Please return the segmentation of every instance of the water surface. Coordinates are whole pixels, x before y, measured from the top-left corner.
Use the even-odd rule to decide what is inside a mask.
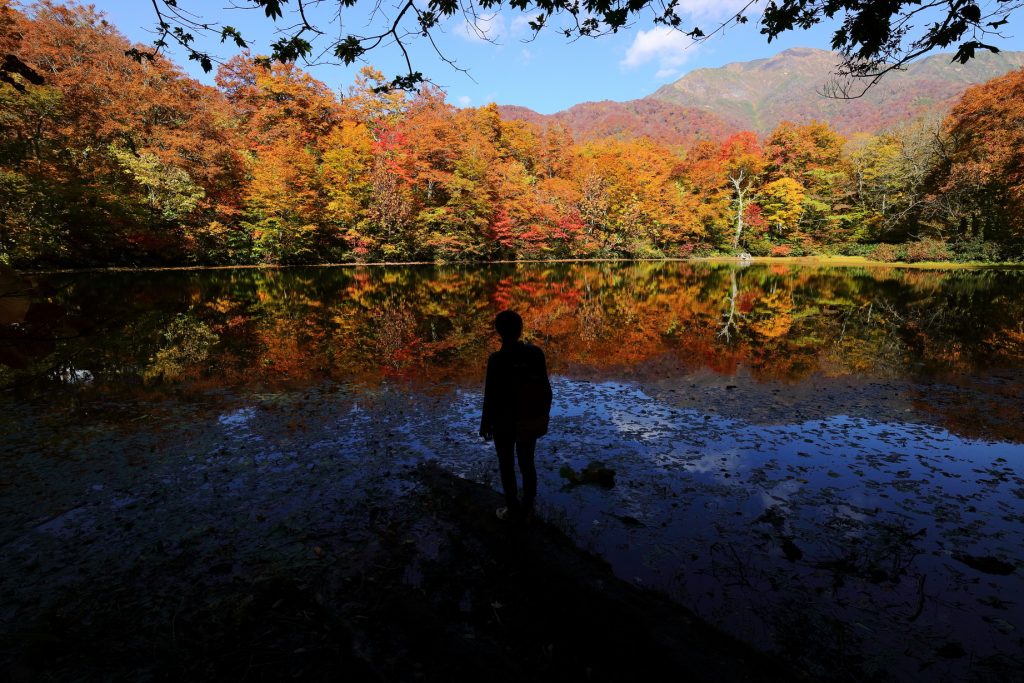
[[[484,362],[497,343],[489,325],[498,309],[522,311],[530,338],[546,350],[555,390],[553,427],[539,449],[543,515],[607,558],[622,577],[656,587],[736,636],[796,658],[821,676],[844,666],[900,678],[1011,677],[1021,664],[1024,455],[1024,272],[1009,270],[955,271],[640,263],[507,266],[484,268],[336,268],[39,275],[55,301],[93,324],[89,334],[59,342],[57,351],[24,370],[0,370],[4,472],[0,487],[4,576],[5,620],[23,614],[46,595],[139,560],[130,549],[219,553],[240,562],[276,538],[346,524],[367,496],[400,497],[411,484],[401,472],[424,458],[497,487],[494,456],[475,436]],[[596,460],[617,471],[615,488],[569,487],[558,471],[565,464],[578,470]]]

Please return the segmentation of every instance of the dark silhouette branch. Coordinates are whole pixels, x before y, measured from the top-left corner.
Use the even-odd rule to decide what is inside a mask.
[[[329,53],[339,63],[351,64],[372,51],[393,45],[401,53],[407,72],[393,79],[391,87],[414,88],[425,79],[413,66],[408,47],[413,40],[423,37],[446,65],[467,74],[445,52],[434,35],[442,20],[462,15],[479,39],[497,43],[484,25],[488,20],[482,11],[498,13],[504,6],[531,17],[532,41],[558,17],[564,21],[555,30],[572,42],[584,37],[596,38],[628,28],[644,13],[652,13],[654,23],[675,29],[697,41],[705,41],[735,25],[748,23],[748,13],[761,6],[757,0],[748,0],[732,18],[720,23],[709,33],[686,23],[680,0],[497,0],[398,0],[394,20],[384,19],[381,0],[373,0],[368,26],[383,25],[380,31],[327,38],[328,30],[310,11],[327,0],[297,0],[293,6],[286,0],[234,0],[227,10],[261,9],[271,22],[283,18],[288,5],[298,21],[278,31],[281,35],[262,62],[304,60],[306,64],[323,63]],[[832,37],[831,48],[841,55],[835,82],[823,86],[822,94],[847,100],[861,97],[886,75],[935,50],[956,46],[955,61],[968,62],[979,50],[996,52],[1000,49],[986,40],[1004,37],[1000,29],[1009,23],[1012,13],[1024,6],[1024,0],[774,0],[765,7],[757,23],[768,42],[789,31],[810,28],[825,21],[841,21]],[[133,49],[130,53],[138,59],[152,59],[172,42],[186,51],[187,56],[209,70],[218,59],[196,47],[196,34],[219,32],[222,43],[229,39],[242,49],[249,47],[244,37],[233,27],[210,22],[178,6],[179,0],[150,0],[158,23],[152,51]],[[360,0],[329,0],[337,8],[326,21],[341,24],[345,10]],[[329,41],[313,60],[314,42]]]

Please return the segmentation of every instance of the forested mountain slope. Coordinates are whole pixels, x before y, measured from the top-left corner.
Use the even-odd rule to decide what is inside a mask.
[[[951,55],[941,54],[922,59],[903,71],[892,72],[859,99],[837,99],[821,95],[829,85],[839,56],[821,49],[793,48],[766,59],[732,63],[718,68],[697,69],[643,99],[622,102],[604,101],[586,102],[548,116],[520,106],[506,105],[499,108],[504,119],[523,119],[539,125],[560,124],[581,141],[611,136],[624,139],[646,136],[667,145],[688,145],[700,139],[718,139],[731,132],[749,129],[763,135],[774,129],[782,121],[805,123],[815,120],[825,122],[846,136],[859,132],[876,133],[920,117],[937,118],[945,116],[965,89],[1024,66],[1024,52],[983,53],[966,64],[950,63]]]
[[[800,123],[816,120],[826,122],[846,136],[856,132],[876,132],[921,116],[944,116],[967,87],[984,82],[1024,66],[1024,52],[985,53],[965,64],[951,63],[949,54],[934,55],[914,63],[905,71],[893,71],[861,98],[848,100],[823,97],[821,92],[828,84],[840,57],[828,51],[808,48],[793,48],[770,58],[730,64],[719,68],[694,70],[674,83],[664,86],[647,98],[706,111],[731,122],[739,129],[767,133],[784,120]]]
[[[582,103],[552,115],[544,115],[525,107],[514,105],[500,105],[499,112],[505,120],[519,119],[541,126],[555,124],[564,126],[578,142],[610,137],[625,139],[648,137],[663,144],[688,146],[700,140],[717,140],[739,129],[735,123],[724,119],[712,112],[695,107],[689,107],[648,98],[624,102],[604,101]]]

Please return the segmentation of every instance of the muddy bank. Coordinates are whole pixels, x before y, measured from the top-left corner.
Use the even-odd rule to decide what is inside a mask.
[[[277,680],[298,677],[308,680],[597,680],[800,680],[802,674],[727,637],[663,597],[615,578],[605,561],[579,550],[557,527],[538,521],[526,529],[500,522],[492,515],[500,497],[493,491],[426,464],[406,473],[415,489],[395,504],[365,506],[365,524],[347,524],[305,535],[308,552],[297,556],[264,548],[261,563],[241,565],[208,558],[138,558],[138,565],[122,575],[97,576],[4,625],[3,643],[5,680]]]

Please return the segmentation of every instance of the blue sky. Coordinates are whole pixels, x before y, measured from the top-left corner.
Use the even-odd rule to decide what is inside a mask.
[[[790,33],[770,44],[758,32],[756,12],[747,25],[734,26],[696,45],[680,33],[656,26],[645,18],[613,35],[570,43],[550,26],[535,41],[526,22],[530,17],[508,9],[500,12],[481,14],[477,24],[492,41],[484,40],[461,16],[444,22],[435,37],[439,47],[469,73],[461,73],[441,61],[425,39],[413,40],[410,51],[414,67],[447,91],[449,101],[459,106],[476,106],[491,102],[522,105],[549,114],[581,102],[606,99],[625,100],[642,97],[693,69],[770,56],[789,47],[828,47],[831,33],[827,26]],[[178,0],[179,7],[204,14],[203,19],[237,27],[258,52],[275,40],[274,27],[257,9],[224,9],[225,3],[206,0]],[[92,0],[132,41],[152,42],[155,17],[151,4],[140,0]],[[708,33],[746,4],[745,0],[680,0],[685,15]],[[374,4],[360,0],[355,7],[343,9],[344,26],[330,25],[334,33],[371,33],[399,0],[382,0],[376,22],[368,14]],[[368,54],[365,60],[391,76],[404,72],[404,62],[397,48],[384,45]],[[350,85],[358,68],[323,64],[308,69],[337,91]],[[221,58],[231,56],[233,47],[210,38],[200,40],[201,46]],[[181,52],[169,53],[199,79],[213,82],[195,63],[185,63]],[[1005,50],[1024,50],[1024,35],[996,43]],[[339,5],[329,0],[314,9],[326,25],[329,13]],[[287,11],[280,27],[295,23]],[[812,89],[822,84],[807,84]]]

